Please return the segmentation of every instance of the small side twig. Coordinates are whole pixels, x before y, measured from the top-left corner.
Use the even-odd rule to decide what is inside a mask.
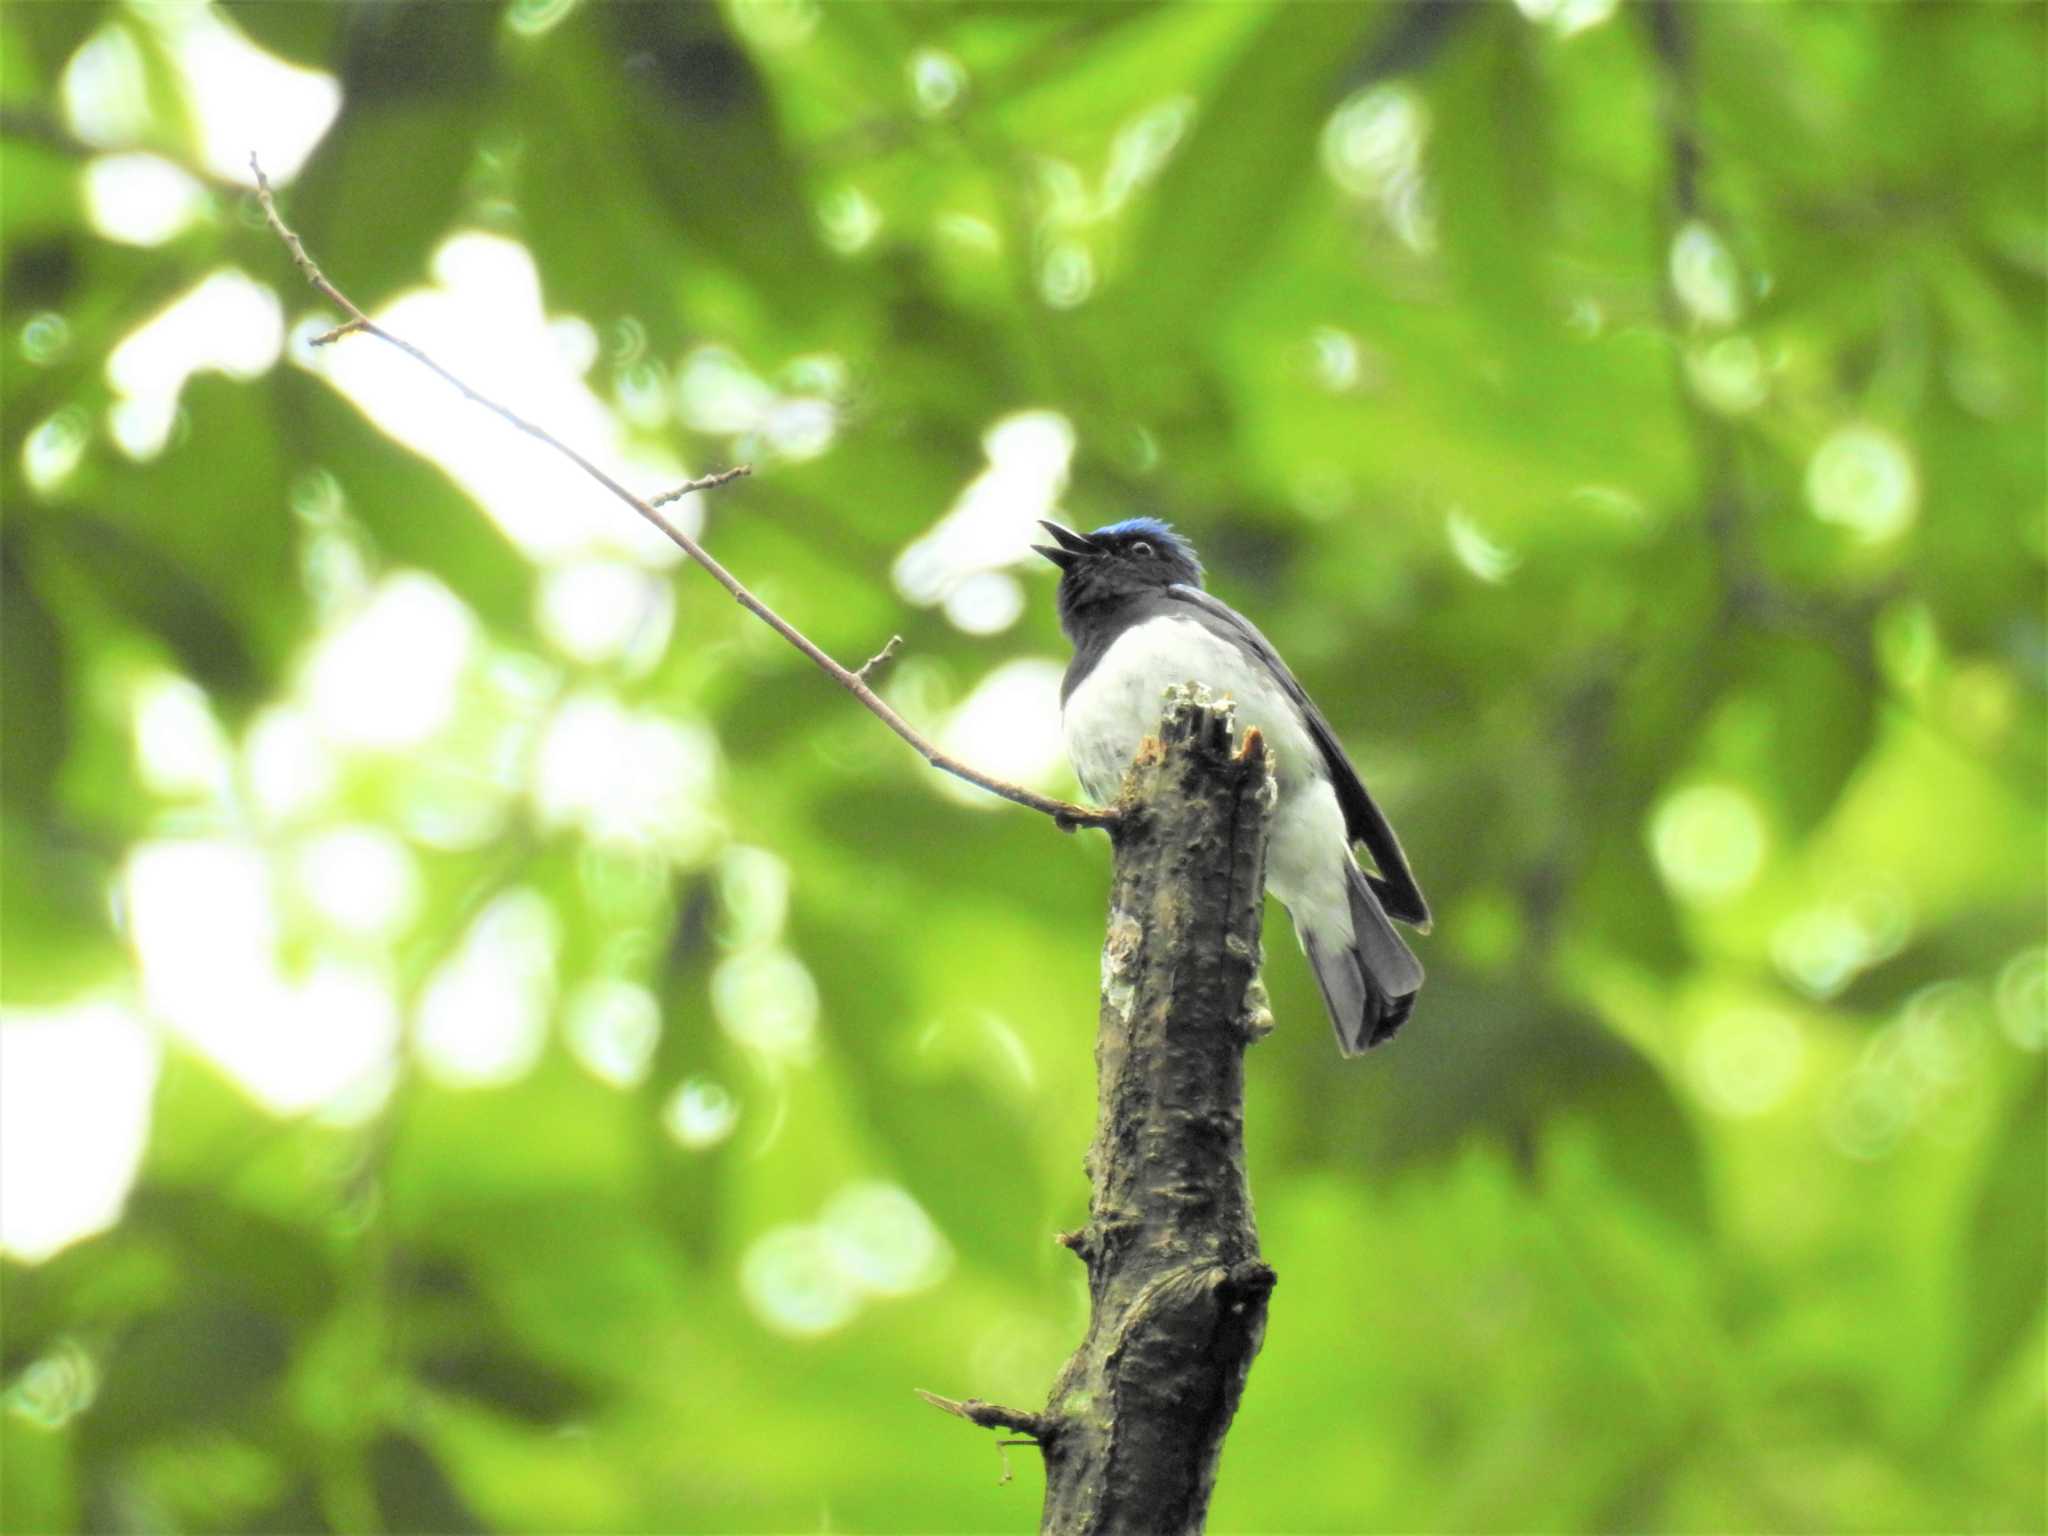
[[[900,634],[892,634],[889,640],[880,651],[873,655],[856,670],[855,676],[863,680],[867,679],[872,669],[887,663],[904,641]]]
[[[479,392],[413,344],[380,327],[324,275],[296,233],[280,217],[269,182],[254,153],[249,161],[256,180],[256,195],[265,218],[310,286],[345,314],[345,322],[315,341],[322,345],[359,332],[376,337],[413,358],[461,394],[564,457],[643,518],[703,569],[738,602],[828,675],[934,767],[1001,797],[1054,818],[1062,826],[1108,826],[1114,819],[1113,812],[1074,805],[985,774],[936,747],[876,694],[861,677],[838,662],[751,592],[698,543],[663,514],[656,503],[638,495],[550,432]],[[744,465],[689,485],[662,500],[723,484],[750,471]]]
[[[327,346],[340,340],[365,328],[366,322],[359,320],[350,320],[310,339],[309,345],[315,347]]]
[[[742,464],[725,470],[690,480],[675,488],[651,498],[649,505],[657,508],[680,500],[692,494],[721,487],[735,480],[752,475],[752,465]]]
[[[984,1428],[1014,1430],[1027,1438],[1022,1442],[1042,1446],[1052,1438],[1053,1424],[1045,1415],[1006,1407],[977,1399],[957,1400],[948,1398],[921,1388],[913,1389],[920,1398],[940,1410]]]

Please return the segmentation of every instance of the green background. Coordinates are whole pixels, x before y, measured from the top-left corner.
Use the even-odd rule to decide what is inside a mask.
[[[519,4],[232,4],[223,13],[266,50],[339,79],[343,110],[281,202],[335,281],[371,309],[422,283],[449,234],[484,229],[532,252],[547,313],[585,319],[600,343],[585,378],[640,445],[757,474],[697,506],[716,554],[848,665],[904,634],[884,691],[933,729],[999,664],[1063,653],[1042,568],[1014,626],[976,635],[898,594],[891,566],[987,466],[984,434],[1019,411],[1060,412],[1074,437],[1062,517],[1085,528],[1142,510],[1174,519],[1321,701],[1399,827],[1438,915],[1420,1010],[1392,1049],[1340,1064],[1282,913],[1269,912],[1267,972],[1280,1028],[1249,1059],[1252,1184],[1279,1290],[1213,1505],[1217,1531],[2039,1531],[2044,1521],[2043,621],[2044,11],[2039,5],[1678,6],[1531,17],[1510,6]],[[696,571],[673,570],[674,627],[651,659],[578,662],[535,621],[541,573],[438,468],[386,439],[294,353],[255,379],[195,374],[162,451],[136,460],[107,431],[109,352],[156,311],[224,264],[313,307],[243,191],[215,174],[191,225],[152,248],[95,234],[57,85],[76,48],[119,28],[144,64],[135,147],[196,167],[192,123],[156,19],[114,5],[10,3],[0,14],[5,112],[5,1005],[27,1015],[140,987],[110,892],[135,846],[172,835],[238,839],[280,863],[329,825],[383,827],[409,840],[421,901],[372,957],[409,1016],[483,910],[518,889],[555,939],[545,1049],[516,1082],[460,1088],[413,1060],[366,1116],[270,1115],[181,1037],[167,1036],[146,1154],[121,1223],[42,1262],[5,1265],[4,1519],[8,1530],[1027,1530],[1037,1519],[1038,1463],[918,1403],[912,1387],[1035,1406],[1086,1316],[1078,1265],[1048,1239],[1081,1219],[1105,846],[1014,808],[969,804]],[[335,550],[360,583],[422,571],[468,605],[482,636],[455,722],[404,753],[350,752],[327,802],[279,822],[242,793],[163,794],[141,772],[126,689],[168,670],[197,684],[229,743],[305,688],[309,656],[347,612]],[[705,734],[716,762],[688,845],[633,848],[540,815],[518,755],[570,694],[602,695]],[[562,1000],[595,979],[646,987],[662,1023],[639,1082],[604,1082],[568,1046]],[[826,449],[679,406],[677,379],[708,356],[832,421]],[[456,849],[414,835],[408,790],[489,772],[510,773],[499,835]],[[731,1135],[685,1146],[663,1116],[681,1084],[736,1107]],[[281,903],[276,963],[301,975],[342,941]],[[746,1275],[778,1251],[814,1332],[760,1302]],[[78,441],[65,473],[25,472],[51,421]],[[777,1049],[753,1006],[795,1007],[802,1048]],[[583,519],[631,517],[592,486]]]

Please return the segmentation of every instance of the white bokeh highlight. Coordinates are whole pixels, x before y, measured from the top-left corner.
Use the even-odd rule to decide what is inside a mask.
[[[160,1052],[149,1027],[130,1010],[112,1002],[85,1002],[57,1011],[0,1013],[0,1252],[26,1263],[38,1263],[117,1222],[146,1147]]]

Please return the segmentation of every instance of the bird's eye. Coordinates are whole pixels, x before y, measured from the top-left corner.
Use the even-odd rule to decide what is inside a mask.
[[[1138,540],[1130,546],[1131,553],[1135,555],[1151,556],[1156,553],[1153,545],[1148,541]]]

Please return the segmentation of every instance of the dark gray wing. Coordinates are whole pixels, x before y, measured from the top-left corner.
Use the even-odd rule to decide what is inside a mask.
[[[1271,645],[1251,622],[1208,592],[1184,584],[1166,588],[1166,597],[1192,611],[1189,615],[1220,636],[1249,646],[1297,703],[1331,776],[1351,840],[1365,844],[1380,874],[1367,876],[1368,883],[1389,916],[1426,930],[1430,923],[1430,913],[1395,833],[1371,797],[1327,721]]]

